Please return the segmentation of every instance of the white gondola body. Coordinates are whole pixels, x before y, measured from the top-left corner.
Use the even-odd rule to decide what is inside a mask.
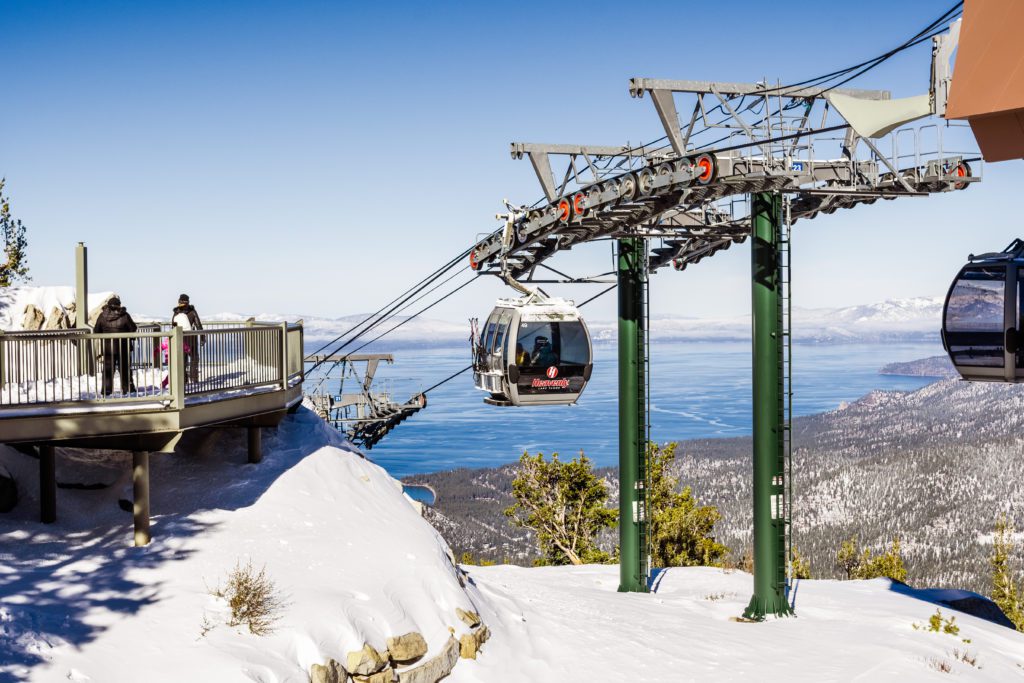
[[[476,388],[489,393],[483,400],[488,404],[506,406],[549,405],[575,404],[589,380],[592,368],[592,347],[589,332],[584,321],[571,301],[558,298],[541,298],[535,295],[522,298],[500,299],[482,328],[474,350],[474,381]]]

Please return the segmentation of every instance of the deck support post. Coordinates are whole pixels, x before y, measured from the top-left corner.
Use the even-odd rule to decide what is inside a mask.
[[[151,539],[150,530],[150,496],[149,473],[150,455],[148,451],[133,451],[133,494],[134,544],[138,547],[148,545]]]
[[[247,426],[248,456],[248,463],[253,464],[261,463],[262,457],[261,430],[259,426]]]
[[[41,521],[47,524],[54,523],[57,517],[56,504],[55,446],[51,445],[41,445],[39,449],[39,461],[40,499]]]
[[[752,272],[753,492],[754,593],[744,613],[744,618],[761,621],[768,615],[781,616],[791,614],[786,591],[786,561],[785,472],[782,403],[782,333],[780,317],[781,271],[779,256],[782,212],[780,194],[758,193],[751,196],[752,234],[751,258]]]
[[[618,284],[619,461],[620,495],[619,517],[620,569],[619,592],[648,592],[648,551],[646,533],[646,421],[644,325],[645,267],[646,244],[643,238],[628,237],[618,240],[617,280]]]

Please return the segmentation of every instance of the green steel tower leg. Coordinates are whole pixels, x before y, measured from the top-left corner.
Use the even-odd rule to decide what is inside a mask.
[[[648,592],[648,570],[646,528],[646,492],[645,488],[646,422],[644,323],[645,240],[641,238],[623,238],[618,241],[617,277],[618,283],[619,452],[620,502],[619,516],[620,542],[620,592]]]
[[[786,594],[786,535],[784,505],[785,479],[781,405],[782,346],[780,316],[780,270],[779,259],[781,208],[781,196],[771,193],[752,194],[752,254],[753,392],[753,486],[754,594],[743,616],[749,619],[761,620],[767,615],[786,615],[791,613]]]

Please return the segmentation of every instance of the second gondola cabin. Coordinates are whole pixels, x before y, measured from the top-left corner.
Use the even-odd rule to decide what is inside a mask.
[[[485,403],[498,406],[569,405],[577,401],[590,378],[592,370],[592,344],[586,324],[571,301],[534,294],[523,298],[500,299],[484,324],[473,336],[473,356],[474,382],[476,388],[488,392]]]
[[[1024,241],[1017,239],[1001,252],[971,255],[951,285],[944,305],[942,335],[943,345],[956,369],[964,379],[976,381],[1024,382],[1024,352],[1020,330],[1021,312],[1024,299]]]

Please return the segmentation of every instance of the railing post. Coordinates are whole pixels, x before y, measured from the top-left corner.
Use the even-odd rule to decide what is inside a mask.
[[[289,374],[288,365],[288,324],[286,320],[280,324],[281,336],[280,358],[281,366],[281,387],[285,391],[288,387]]]
[[[185,382],[183,336],[182,328],[176,326],[171,329],[169,356],[170,366],[169,370],[171,395],[172,404],[176,410],[182,410],[185,405]]]
[[[6,350],[3,330],[0,330],[0,386],[6,385],[7,382],[6,377]]]

